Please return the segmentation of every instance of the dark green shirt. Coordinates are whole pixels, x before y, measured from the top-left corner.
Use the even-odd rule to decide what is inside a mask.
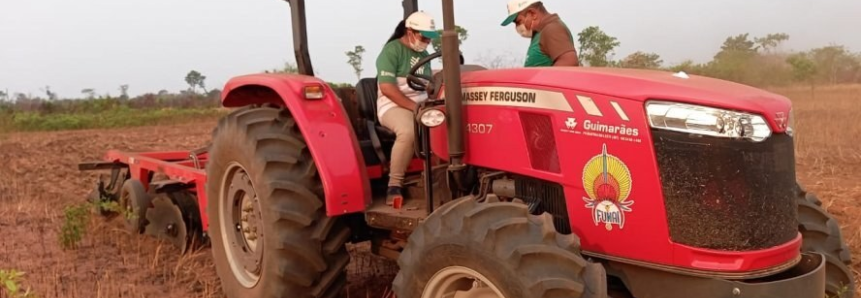
[[[525,67],[531,67],[552,66],[557,59],[564,54],[573,51],[576,53],[573,36],[566,24],[559,18],[557,14],[551,14],[543,19],[536,27],[529,47],[527,53],[527,57],[525,63]]]

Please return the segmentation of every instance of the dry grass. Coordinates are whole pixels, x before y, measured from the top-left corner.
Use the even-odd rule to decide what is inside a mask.
[[[40,297],[88,298],[93,297],[128,298],[155,297],[223,298],[209,250],[205,249],[181,257],[173,246],[127,232],[118,219],[106,222],[102,217],[94,216],[88,221],[89,227],[76,249],[64,250],[59,245],[58,234],[63,222],[63,208],[83,202],[97,176],[93,173],[79,173],[75,165],[81,161],[97,159],[108,149],[115,149],[135,151],[168,150],[179,148],[196,148],[206,143],[214,122],[208,121],[175,126],[53,132],[19,133],[0,135],[0,247],[0,269],[14,269],[25,273],[23,286],[33,288]],[[350,297],[383,297],[396,272],[394,263],[370,254],[368,247],[349,247],[354,261],[348,268],[350,283]],[[5,294],[0,289],[0,298]]]
[[[838,217],[845,238],[853,253],[853,270],[856,277],[856,293],[861,296],[861,216],[861,185],[857,178],[861,173],[861,85],[846,85],[842,86],[818,87],[813,93],[809,86],[775,89],[771,91],[790,97],[793,101],[796,131],[797,170],[799,179],[807,188],[817,193],[827,210]]]
[[[794,124],[797,128],[796,144],[797,156],[800,163],[813,163],[818,170],[832,170],[839,171],[839,168],[829,169],[829,166],[847,162],[852,163],[861,162],[861,150],[858,151],[861,131],[861,85],[849,85],[847,86],[819,87],[812,93],[809,87],[801,87],[778,89],[772,91],[791,98],[793,102],[795,120]]]
[[[146,127],[117,130],[98,130],[0,135],[0,261],[0,269],[16,269],[27,273],[23,286],[31,287],[42,297],[119,297],[123,298],[160,297],[190,297],[211,298],[222,297],[209,250],[202,250],[186,256],[179,256],[174,248],[151,239],[128,234],[117,221],[105,222],[100,218],[90,220],[90,228],[77,249],[64,251],[58,246],[57,235],[63,218],[62,207],[82,202],[96,176],[77,172],[75,165],[79,161],[98,158],[104,151],[114,148],[129,150],[165,150],[179,148],[195,148],[205,143],[214,124],[208,121],[195,124],[166,127]],[[838,217],[845,236],[854,251],[856,276],[861,276],[861,217],[861,184],[854,178],[861,174],[861,154],[858,143],[861,134],[861,89],[861,85],[818,88],[814,99],[808,87],[773,89],[794,101],[797,132],[798,176],[802,183],[819,195],[827,209]],[[395,264],[369,254],[367,247],[350,247],[354,262],[348,267],[350,279],[350,297],[385,297],[391,294],[389,287],[396,270]]]

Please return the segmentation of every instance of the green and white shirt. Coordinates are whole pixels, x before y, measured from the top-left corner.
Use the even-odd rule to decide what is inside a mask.
[[[412,89],[408,86],[406,77],[407,77],[411,68],[423,58],[430,54],[426,51],[419,53],[406,46],[399,39],[386,43],[376,61],[378,84],[387,83],[392,83],[397,85],[400,90],[409,98],[418,103],[425,101],[428,96],[426,92],[419,92]],[[383,114],[390,109],[398,105],[392,101],[378,90],[377,111],[378,117],[382,118]],[[420,74],[431,75],[431,68],[429,63],[419,71]]]

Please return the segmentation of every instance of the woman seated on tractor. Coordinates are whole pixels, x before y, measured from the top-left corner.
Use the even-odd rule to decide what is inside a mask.
[[[391,204],[397,198],[402,199],[402,188],[406,169],[414,155],[414,143],[415,139],[414,124],[414,114],[419,103],[427,100],[428,96],[427,92],[415,91],[408,86],[407,77],[411,68],[420,60],[428,56],[427,48],[431,40],[440,37],[435,28],[434,21],[431,16],[423,12],[415,12],[404,21],[400,22],[394,33],[383,48],[376,61],[378,88],[377,113],[381,125],[395,132],[396,140],[392,149],[387,196],[387,204]],[[431,75],[430,63],[420,69],[419,74]]]

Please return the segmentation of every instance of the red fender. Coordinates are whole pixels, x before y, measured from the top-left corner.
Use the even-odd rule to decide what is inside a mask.
[[[227,82],[222,93],[222,104],[226,107],[238,107],[253,104],[271,103],[284,106],[289,110],[299,127],[315,162],[324,187],[327,216],[334,216],[364,211],[371,203],[371,188],[365,164],[358,140],[346,112],[337,96],[325,82],[315,77],[299,75],[269,74],[257,74],[236,77]],[[305,86],[323,86],[324,97],[320,99],[304,99],[304,90]]]

